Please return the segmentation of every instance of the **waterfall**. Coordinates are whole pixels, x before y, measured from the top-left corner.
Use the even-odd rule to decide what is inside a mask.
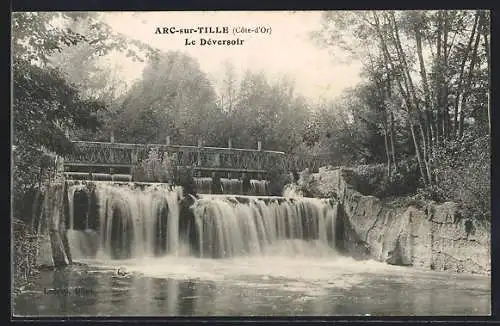
[[[241,195],[245,193],[245,192],[249,195],[259,196],[263,196],[267,195],[267,190],[269,181],[265,180],[255,180],[253,179],[249,180],[249,189],[245,190],[244,188],[243,181],[239,179],[221,178],[220,181],[222,185],[222,194],[232,194]],[[199,177],[194,179],[196,186],[197,192],[201,194],[212,194],[212,185],[213,179],[210,177]]]
[[[243,192],[243,184],[242,180],[236,179],[221,178],[220,180],[222,185],[222,190],[224,194],[242,194]]]
[[[122,250],[126,256],[139,257],[152,256],[159,251],[163,251],[174,254],[178,251],[179,199],[179,192],[163,185],[149,186],[138,188],[132,185],[128,187],[118,187],[107,184],[102,184],[96,188],[100,210],[99,215],[100,224],[101,246],[107,256],[123,256]]]
[[[276,254],[283,250],[298,254],[306,254],[305,250],[314,246],[316,253],[333,254],[335,245],[335,221],[337,210],[336,204],[332,204],[327,200],[308,198],[293,199],[268,197],[264,198],[245,196],[206,195],[194,203],[192,207],[195,217],[198,230],[201,251],[199,256],[219,258],[246,255],[257,255]]]
[[[259,196],[263,196],[267,195],[267,189],[269,182],[266,180],[252,180],[254,179],[250,180],[250,195]]]
[[[67,192],[68,200],[68,204],[71,209],[69,209],[69,229],[74,229],[74,211],[73,206],[74,208],[74,202],[75,192],[84,190],[86,189],[85,185],[79,184],[69,185]]]
[[[154,256],[167,253],[177,255],[179,248],[179,200],[182,189],[163,184],[141,184],[98,181],[91,181],[68,186],[68,196],[70,227],[67,234],[72,252],[77,252],[79,256],[93,256],[89,248],[97,247],[95,255],[111,258],[124,258]],[[82,228],[78,229],[73,221],[75,213],[75,192],[83,189],[87,189],[89,204],[84,216],[87,218],[86,225],[95,225],[95,232]]]
[[[198,198],[182,198],[182,188],[162,184],[134,183],[99,181],[82,181],[68,186],[68,196],[70,227],[67,233],[71,252],[74,258],[90,258],[98,256],[109,259],[125,259],[169,255],[178,256],[188,254],[208,258],[286,254],[325,255],[335,254],[335,228],[337,204],[327,199],[274,197],[264,196],[200,194]],[[266,186],[266,182],[254,182],[255,191],[260,193]],[[230,179],[226,179],[233,187],[242,186]]]
[[[211,194],[212,178],[210,177],[200,177],[198,178],[194,178],[196,186],[196,190],[198,193],[207,194]]]

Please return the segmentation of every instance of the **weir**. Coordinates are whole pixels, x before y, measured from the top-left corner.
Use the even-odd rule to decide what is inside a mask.
[[[70,260],[86,258],[121,259],[165,256],[193,256],[203,258],[223,258],[272,254],[281,244],[288,243],[299,255],[305,244],[327,248],[328,253],[335,254],[335,229],[337,214],[337,203],[327,199],[274,197],[270,196],[203,194],[195,196],[183,194],[183,188],[160,183],[141,183],[85,180],[87,181],[65,181],[64,196],[58,199],[67,204],[64,217],[65,223],[54,226],[61,235],[63,242],[67,242],[66,255]],[[258,192],[265,188],[265,184],[254,182],[252,191]],[[46,201],[46,205],[61,205],[56,198]],[[207,180],[200,179],[196,182],[203,185]],[[231,180],[225,181],[231,186]],[[234,183],[233,187],[242,186]],[[51,215],[44,218],[51,219]]]
[[[220,178],[220,187],[214,187],[214,182],[213,178],[209,177],[199,177],[194,179],[195,183],[197,192],[203,194],[226,194],[262,196],[268,196],[268,191],[269,181],[265,180],[257,180],[251,179],[246,186],[244,180],[232,178]]]

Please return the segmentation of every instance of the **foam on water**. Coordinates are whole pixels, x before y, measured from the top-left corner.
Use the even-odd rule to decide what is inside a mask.
[[[320,296],[332,289],[347,289],[365,280],[369,274],[381,274],[391,272],[402,272],[385,264],[373,261],[357,261],[351,258],[334,255],[317,256],[302,254],[298,255],[288,252],[288,254],[279,254],[248,257],[235,257],[227,259],[202,259],[191,257],[168,256],[159,258],[152,258],[132,259],[116,261],[106,260],[84,260],[86,263],[103,268],[116,270],[120,268],[131,273],[156,278],[183,280],[196,280],[229,284],[245,288],[274,289],[282,291],[297,292],[310,296]],[[314,251],[315,244],[302,241],[302,246]],[[290,246],[290,242],[282,242],[280,252],[287,252],[285,248]]]
[[[156,278],[216,282],[249,288],[269,288],[284,291],[298,292],[312,296],[322,295],[330,289],[347,289],[369,279],[370,275],[410,275],[410,269],[372,261],[358,261],[340,255],[335,248],[337,204],[327,200],[297,197],[293,198],[216,195],[203,195],[190,206],[194,222],[182,233],[180,228],[181,216],[179,201],[181,194],[179,189],[153,185],[137,188],[133,184],[118,186],[104,182],[97,184],[95,191],[99,231],[69,229],[68,238],[74,259],[111,272],[121,268],[131,273]],[[131,250],[131,255],[118,257],[110,255],[117,246],[122,250]],[[70,189],[70,211],[74,211],[73,194],[83,188],[79,186]],[[198,244],[199,250],[198,255],[192,255],[193,244]],[[166,250],[158,253],[158,246],[164,246]],[[98,246],[98,256],[88,254],[95,251]]]

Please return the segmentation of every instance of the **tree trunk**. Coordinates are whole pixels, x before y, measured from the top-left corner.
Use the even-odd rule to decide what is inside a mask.
[[[410,73],[409,68],[401,43],[398,30],[397,23],[395,19],[394,12],[390,12],[390,20],[393,25],[394,37],[394,41],[397,51],[400,63],[402,63],[404,75],[406,76],[407,83],[409,88],[410,104],[413,99],[413,107],[415,111],[417,116],[417,120],[422,139],[423,159],[423,163],[425,167],[426,174],[423,175],[424,179],[427,178],[427,184],[432,184],[431,174],[428,162],[429,160],[427,146],[428,143],[426,137],[423,125],[421,119],[421,113],[419,108],[418,101],[412,79]]]
[[[420,73],[422,80],[424,89],[425,99],[425,117],[427,122],[426,127],[426,135],[429,146],[432,146],[432,140],[434,136],[431,120],[432,121],[430,112],[431,108],[431,99],[425,64],[423,57],[422,48],[422,43],[421,32],[420,30],[421,26],[415,26],[415,36],[420,69]]]
[[[487,102],[488,123],[489,131],[491,135],[491,98],[490,94],[491,84],[491,69],[490,44],[488,40],[488,34],[489,28],[487,27],[488,23],[488,20],[486,16],[486,13],[483,13],[483,26],[482,30],[484,46],[486,54],[487,65],[488,69],[488,91],[487,96],[488,104]]]
[[[394,115],[392,111],[390,114],[390,142],[391,146],[392,158],[393,162],[394,170],[397,171],[396,157],[395,155],[394,136]]]
[[[438,14],[437,40],[437,52],[435,64],[436,76],[435,80],[436,82],[436,118],[435,122],[436,136],[436,143],[439,143],[442,137],[441,130],[441,125],[442,113],[441,115],[442,105],[441,101],[442,99],[442,89],[440,83],[441,83],[442,59],[442,11],[439,11]]]
[[[480,15],[476,14],[473,27],[469,39],[466,51],[463,58],[460,68],[460,72],[458,80],[458,84],[456,93],[455,97],[454,114],[454,118],[453,129],[454,135],[458,135],[459,126],[458,125],[458,121],[459,107],[462,102],[461,100],[463,97],[462,91],[463,87],[463,76],[465,72],[465,66],[467,61],[469,57],[469,54],[471,50],[475,35],[478,23],[479,16]],[[461,110],[464,108],[460,108]]]
[[[418,142],[416,138],[412,121],[410,119],[409,123],[410,125],[410,129],[415,148],[416,155],[419,166],[420,173],[421,175],[425,186],[427,186],[426,174],[424,171],[424,167],[420,153]]]
[[[388,129],[386,121],[385,120],[383,124],[384,132],[384,141],[387,163],[387,168],[388,178],[390,181],[391,177],[391,158],[389,150],[388,131]]]
[[[473,74],[476,62],[478,58],[477,53],[480,38],[480,34],[478,30],[478,32],[475,39],[473,51],[472,53],[470,65],[468,77],[466,83],[461,101],[461,108],[459,124],[459,139],[463,136],[464,127],[465,111],[465,106],[470,92],[470,88],[472,83]]]
[[[443,37],[443,52],[441,72],[440,76],[441,80],[440,87],[442,87],[442,96],[441,100],[442,116],[442,136],[443,140],[447,138],[448,130],[448,79],[447,75],[448,67],[448,44],[449,22],[448,13],[445,11],[443,11],[444,18]]]
[[[420,172],[425,185],[427,185],[427,175],[424,168],[423,162],[420,151],[420,147],[417,140],[414,130],[412,119],[412,103],[408,88],[409,86],[405,78],[403,78],[407,91],[404,88],[400,79],[397,80],[397,85],[405,103],[408,110],[409,119],[408,121],[412,137]],[[394,66],[393,60],[392,60],[384,37],[380,28],[380,24],[379,19],[375,11],[372,15],[373,15],[375,22],[375,27],[386,62],[390,65],[392,71],[396,70]]]

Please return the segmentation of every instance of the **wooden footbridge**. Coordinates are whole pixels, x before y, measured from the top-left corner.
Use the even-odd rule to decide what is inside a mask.
[[[249,149],[233,148],[230,140],[226,148],[203,146],[200,140],[197,146],[171,145],[168,136],[165,144],[144,144],[116,143],[113,138],[108,142],[72,141],[75,150],[62,158],[61,164],[66,178],[71,179],[89,178],[100,175],[115,175],[129,180],[133,180],[134,171],[147,156],[151,150],[156,149],[160,153],[168,153],[177,163],[177,167],[187,167],[192,169],[196,176],[209,176],[214,172],[238,178],[244,173],[255,179],[265,179],[268,171],[278,168],[284,171],[301,171],[307,168],[314,172],[321,166],[328,165],[328,158],[324,157],[292,154],[292,155],[277,151],[263,150],[262,143],[258,142],[256,149]]]

